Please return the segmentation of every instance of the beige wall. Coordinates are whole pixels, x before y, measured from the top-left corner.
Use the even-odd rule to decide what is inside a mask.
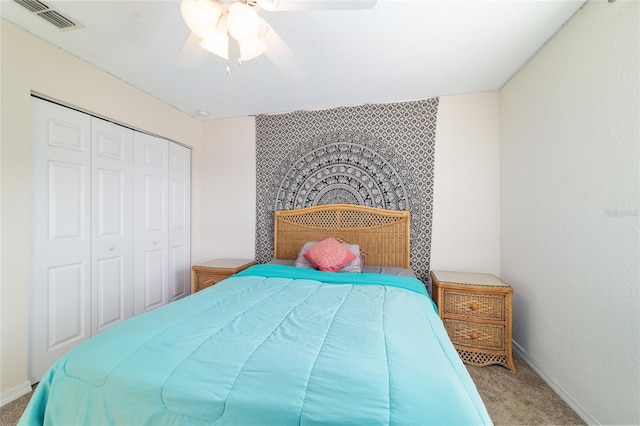
[[[215,258],[233,257],[254,259],[255,253],[256,203],[256,163],[255,140],[255,117],[244,117],[221,120],[214,120],[203,123],[203,153],[206,165],[203,170],[203,195],[202,204],[203,236],[202,259],[192,259],[199,262]]]
[[[0,394],[2,403],[29,389],[27,379],[29,272],[30,117],[30,95],[32,91],[92,113],[193,147],[192,194],[192,212],[198,212],[200,203],[201,143],[201,126],[199,122],[162,102],[136,89],[3,20],[0,20],[2,45],[1,54],[1,184],[0,343]],[[192,224],[192,257],[199,257],[199,239],[201,223],[198,214],[194,213]]]
[[[640,1],[599,2],[595,1],[586,4],[526,66],[500,91],[501,125],[502,277],[514,286],[514,340],[540,374],[591,424],[640,424]]]
[[[436,138],[432,256],[432,269],[485,272],[499,274],[500,265],[499,137],[499,98],[497,92],[440,97]],[[255,211],[256,207],[255,162],[255,118],[216,120],[203,123],[204,152],[207,164],[203,173],[203,186],[206,194],[203,198],[203,240],[206,246],[200,251],[208,258],[223,256],[252,256],[255,251]]]
[[[500,269],[500,192],[499,129],[499,97],[497,92],[440,97],[436,133],[436,158],[435,163],[431,269],[436,270],[489,273],[499,275]]]

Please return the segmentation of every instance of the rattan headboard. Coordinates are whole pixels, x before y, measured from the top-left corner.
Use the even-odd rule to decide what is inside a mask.
[[[310,241],[320,241],[331,236],[351,244],[358,244],[365,255],[365,265],[390,266],[409,268],[410,262],[410,211],[394,211],[349,204],[329,204],[295,210],[275,211],[274,240],[274,259],[295,259],[304,244]]]

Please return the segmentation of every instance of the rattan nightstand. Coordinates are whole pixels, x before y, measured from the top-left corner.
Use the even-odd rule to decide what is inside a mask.
[[[498,364],[516,372],[512,357],[512,324],[511,313],[513,288],[493,275],[483,274],[431,271],[433,286],[432,295],[449,336],[464,363],[479,366]]]
[[[256,263],[253,259],[215,259],[210,261],[194,265],[192,268],[194,276],[193,279],[192,293],[196,292],[213,285],[223,280],[236,273],[248,268]]]

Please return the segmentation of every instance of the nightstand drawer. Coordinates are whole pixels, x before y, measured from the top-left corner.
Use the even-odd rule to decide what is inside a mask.
[[[441,271],[430,271],[433,287],[432,296],[449,337],[461,358],[467,364],[479,366],[498,364],[515,371],[512,355],[512,287],[494,275],[488,274]]]
[[[474,323],[449,319],[445,319],[443,322],[451,340],[455,344],[477,348],[503,350],[505,341],[505,327],[501,325]]]
[[[194,291],[199,291],[210,286],[215,284],[229,277],[229,275],[212,274],[202,273],[202,272],[197,274],[197,282],[195,283],[195,287]]]
[[[192,293],[197,292],[216,284],[245,269],[255,264],[255,261],[250,259],[216,259],[192,266],[194,277],[192,287]]]
[[[477,318],[503,321],[505,318],[505,299],[504,295],[485,295],[454,291],[455,290],[443,290],[443,312],[445,315],[449,314],[462,316],[470,318]]]

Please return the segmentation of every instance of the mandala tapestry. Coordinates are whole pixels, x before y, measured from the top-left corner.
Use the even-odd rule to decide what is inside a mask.
[[[435,133],[438,98],[412,102],[366,105],[318,111],[304,111],[275,115],[260,115],[256,117],[257,200],[256,259],[260,262],[269,261],[273,256],[273,210],[288,210],[324,204],[337,203],[365,205],[391,210],[409,210],[411,214],[411,267],[426,284],[428,280],[431,235]]]

